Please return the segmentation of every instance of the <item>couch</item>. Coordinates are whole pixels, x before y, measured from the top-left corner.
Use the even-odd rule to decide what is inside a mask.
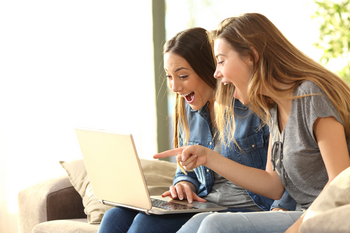
[[[18,195],[18,202],[19,232],[22,233],[84,233],[96,233],[104,213],[113,207],[101,204],[93,194],[83,161],[79,159],[67,162],[63,161],[58,162],[67,173],[66,175],[51,178],[21,190]],[[150,195],[159,195],[166,191],[172,183],[176,168],[176,164],[167,161],[141,159],[141,164]]]

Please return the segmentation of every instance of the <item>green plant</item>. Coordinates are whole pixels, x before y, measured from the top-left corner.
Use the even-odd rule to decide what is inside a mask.
[[[325,65],[332,59],[339,59],[346,62],[345,67],[337,72],[339,75],[347,81],[350,82],[350,0],[345,0],[336,2],[327,0],[323,1],[319,1],[315,0],[315,2],[318,6],[318,9],[312,17],[313,18],[319,20],[320,24],[319,30],[320,32],[319,37],[319,41],[314,44],[317,48],[323,49],[324,52],[320,59],[320,62]]]

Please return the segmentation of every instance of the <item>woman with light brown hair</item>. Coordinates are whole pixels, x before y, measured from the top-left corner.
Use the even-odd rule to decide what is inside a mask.
[[[231,160],[236,160],[247,166],[251,166],[261,170],[265,168],[267,160],[268,137],[269,131],[267,126],[261,127],[261,121],[257,115],[253,114],[249,108],[245,107],[237,100],[231,103],[236,109],[236,114],[247,117],[237,120],[238,125],[235,136],[241,149],[234,145],[223,145],[216,135],[215,114],[214,109],[217,80],[213,77],[216,67],[210,34],[204,28],[190,28],[178,33],[164,45],[164,68],[169,88],[176,94],[174,125],[174,147],[197,144],[214,150]],[[291,199],[286,192],[282,200],[276,201],[248,191],[236,185],[205,167],[197,168],[192,171],[185,171],[179,166],[175,174],[172,187],[161,196],[175,199],[186,200],[190,203],[194,201],[201,202],[212,202],[227,207],[227,211],[268,211],[272,208],[277,209],[295,209],[295,201]],[[189,219],[194,215],[194,213],[161,215],[152,215],[122,207],[117,207],[109,209],[104,215],[98,233],[127,232],[150,232],[154,233],[175,232]]]
[[[237,98],[243,103],[248,105],[270,128],[268,159],[266,170],[259,170],[230,161],[211,150],[200,146],[188,146],[157,154],[155,158],[165,157],[177,154],[177,158],[186,169],[192,169],[201,165],[208,167],[243,188],[272,199],[279,199],[285,190],[296,200],[299,219],[285,218],[286,213],[280,212],[246,213],[197,215],[184,225],[182,230],[199,228],[199,232],[285,232],[297,232],[303,218],[303,213],[328,184],[340,173],[350,166],[349,150],[350,146],[350,88],[346,82],[304,54],[291,44],[270,20],[258,13],[249,13],[226,19],[220,23],[217,29],[214,48],[217,65],[215,76],[223,82],[235,86],[235,91],[227,92],[227,86],[220,85],[217,94],[216,117],[220,134],[226,131],[228,121],[223,118],[233,118],[234,110],[226,104]],[[232,122],[229,138],[233,139],[234,125]]]

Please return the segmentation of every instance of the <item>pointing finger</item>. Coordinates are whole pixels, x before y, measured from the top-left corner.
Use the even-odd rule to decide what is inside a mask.
[[[169,157],[179,154],[183,153],[182,152],[185,148],[186,147],[182,147],[178,148],[162,152],[154,155],[153,158],[156,159]]]

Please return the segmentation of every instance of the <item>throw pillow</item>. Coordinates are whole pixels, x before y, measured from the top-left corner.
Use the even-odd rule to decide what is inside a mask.
[[[84,163],[82,159],[70,161],[60,161],[61,166],[66,170],[68,177],[72,185],[80,195],[83,201],[84,210],[90,224],[96,224],[100,223],[105,212],[112,207],[101,203],[98,200],[94,195],[92,189],[85,167]],[[177,164],[168,162],[165,161],[155,160],[140,159],[141,164],[149,191],[150,195],[160,195],[164,192],[168,190],[172,183],[175,173]]]
[[[330,183],[328,187],[324,189],[311,205],[305,214],[304,221],[301,225],[299,233],[312,233],[333,232],[331,233],[349,232],[350,226],[349,218],[350,212],[350,168],[348,168],[341,173]]]

